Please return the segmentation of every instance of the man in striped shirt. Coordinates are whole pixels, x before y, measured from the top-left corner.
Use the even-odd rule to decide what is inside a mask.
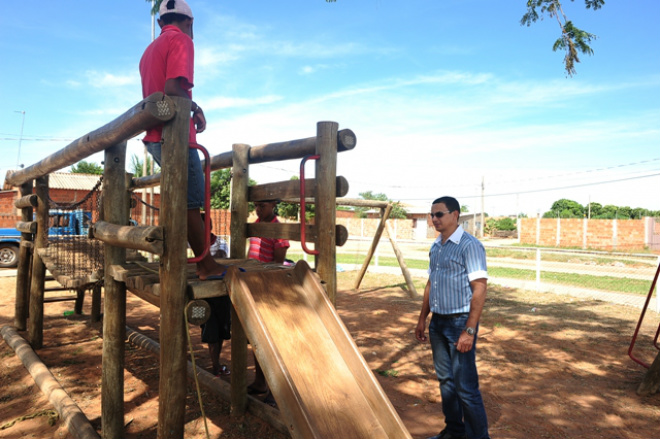
[[[440,197],[433,202],[430,216],[435,228],[440,234],[432,246],[430,252],[429,279],[425,288],[423,302],[416,330],[416,338],[421,342],[428,341],[425,333],[427,316],[433,313],[429,329],[429,339],[432,347],[434,366],[439,381],[446,426],[440,433],[427,439],[489,439],[488,424],[485,409],[479,388],[476,364],[476,344],[479,320],[485,303],[487,284],[487,270],[484,246],[474,237],[465,232],[459,224],[460,206],[454,197]]]

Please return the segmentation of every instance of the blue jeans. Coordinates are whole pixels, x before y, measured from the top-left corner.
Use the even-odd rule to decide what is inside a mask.
[[[477,333],[475,337],[473,347],[470,351],[463,353],[459,352],[454,344],[465,329],[468,317],[468,313],[449,316],[433,314],[429,328],[429,336],[433,354],[434,367],[440,384],[443,412],[447,426],[447,431],[457,436],[467,435],[467,439],[489,439],[487,417],[479,387],[476,363],[476,349]]]
[[[203,171],[197,149],[189,148],[188,171],[187,206],[188,209],[195,209],[204,207],[204,195],[205,191]],[[145,146],[156,162],[160,167],[162,162],[161,149],[161,142],[145,142]]]

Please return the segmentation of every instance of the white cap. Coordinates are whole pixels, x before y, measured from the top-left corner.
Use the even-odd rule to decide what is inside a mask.
[[[189,6],[185,0],[162,0],[159,10],[159,17],[171,13],[175,13],[183,15],[188,17],[192,19],[193,17],[192,12]]]

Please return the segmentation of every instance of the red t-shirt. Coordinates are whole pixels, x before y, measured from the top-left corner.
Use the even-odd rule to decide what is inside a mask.
[[[192,100],[192,93],[194,70],[194,47],[193,40],[176,26],[167,25],[162,28],[161,33],[146,49],[140,61],[139,69],[142,81],[143,98],[159,91],[163,93],[166,80],[182,77],[187,83],[188,95]],[[162,125],[148,130],[143,141],[160,142],[162,137]],[[189,143],[196,143],[196,133],[194,123],[191,116],[190,125]]]
[[[249,249],[248,258],[258,260],[266,263],[274,261],[274,250],[277,248],[289,248],[290,244],[288,240],[282,239],[251,237]],[[274,217],[271,223],[279,223],[277,217]],[[261,222],[258,218],[256,222]]]

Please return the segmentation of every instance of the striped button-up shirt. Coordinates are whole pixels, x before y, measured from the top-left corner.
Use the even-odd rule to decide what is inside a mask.
[[[485,251],[481,242],[467,232],[459,225],[455,232],[442,245],[442,236],[438,237],[432,246],[429,254],[430,258],[429,273],[430,289],[429,302],[431,313],[444,315],[470,312],[472,293],[470,282],[477,279],[488,278],[487,271]]]

